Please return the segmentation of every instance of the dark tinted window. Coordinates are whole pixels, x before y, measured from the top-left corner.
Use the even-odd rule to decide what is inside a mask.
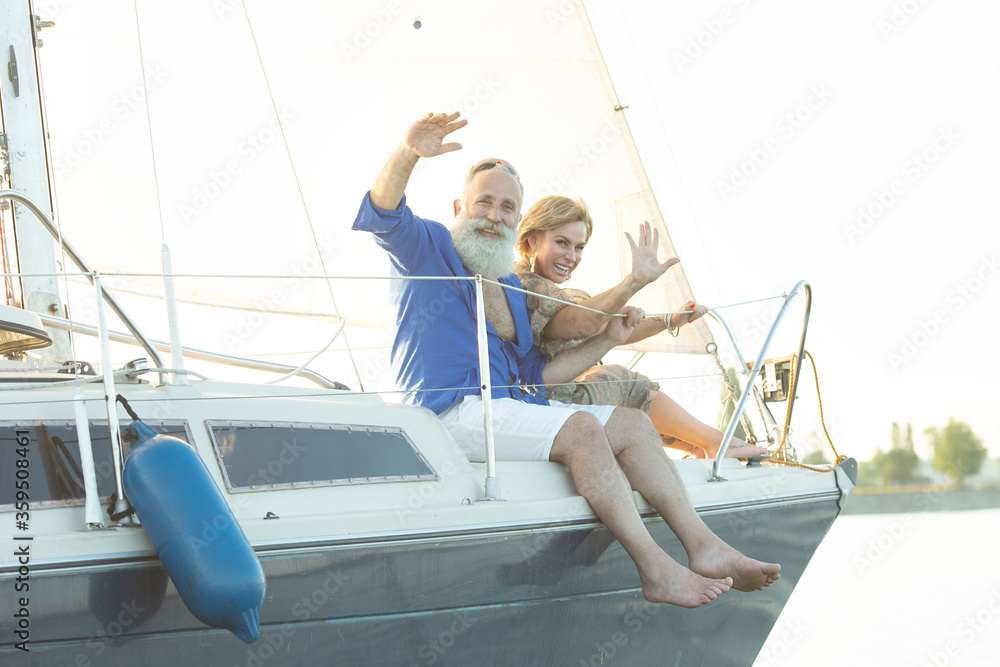
[[[56,503],[60,505],[81,504],[85,498],[78,438],[75,422],[65,421],[18,423],[0,421],[0,505],[9,505],[15,502],[17,490],[25,490],[24,485],[18,486],[17,481],[28,481],[27,490],[31,503]],[[106,422],[92,421],[89,428],[99,495],[109,498],[115,489],[115,483],[110,434]],[[146,422],[156,430],[188,442],[188,435],[183,422]],[[127,443],[122,445],[126,456],[130,450]],[[128,422],[122,422],[121,427],[124,432]],[[17,462],[26,457],[27,464]],[[24,469],[27,473],[16,473]]]
[[[435,474],[403,432],[397,428],[350,426],[341,425],[255,424],[209,421],[208,425],[223,465],[228,485],[233,489],[279,485],[310,486],[314,485],[398,481],[435,478]]]

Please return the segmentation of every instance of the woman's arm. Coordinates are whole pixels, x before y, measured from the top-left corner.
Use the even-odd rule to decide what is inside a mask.
[[[672,266],[680,261],[676,258],[671,258],[661,264],[657,259],[658,231],[645,221],[639,228],[638,243],[626,232],[632,255],[632,271],[621,283],[606,291],[578,302],[581,305],[605,312],[618,313],[638,291],[661,276]],[[577,308],[564,307],[553,317],[543,330],[545,337],[551,340],[568,340],[593,335],[609,317]]]
[[[663,318],[658,317],[644,318],[625,342],[624,344],[630,344],[635,343],[658,334],[666,330],[666,325]]]
[[[552,318],[543,330],[544,336],[551,340],[569,340],[592,335],[610,318],[602,314],[564,305]],[[618,285],[600,294],[580,300],[574,300],[577,304],[605,312],[619,312],[633,295],[645,285],[637,285],[635,279],[630,275]]]
[[[627,306],[621,310],[625,317],[610,318],[609,323],[599,332],[578,345],[561,351],[545,364],[542,370],[542,379],[547,388],[571,381],[598,362],[608,352],[615,347],[624,343],[643,317],[643,311],[639,308]]]
[[[667,325],[664,318],[660,317],[644,318],[635,329],[624,344],[635,343],[667,330]],[[674,332],[678,332],[681,326],[697,320],[707,312],[707,307],[690,301],[682,309],[689,312],[675,313],[670,316],[670,326]]]

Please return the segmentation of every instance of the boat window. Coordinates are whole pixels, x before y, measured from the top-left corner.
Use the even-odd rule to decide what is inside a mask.
[[[0,477],[0,511],[12,509],[20,491],[30,499],[30,505],[36,508],[84,505],[85,495],[77,430],[75,420],[58,421],[0,422],[0,471],[5,471]],[[115,481],[110,437],[107,421],[94,420],[88,423],[99,494],[101,498],[110,498],[115,489]],[[191,442],[186,423],[180,420],[164,421],[145,421],[158,432]],[[130,447],[123,442],[124,456],[128,454]]]
[[[234,492],[255,490],[437,479],[437,475],[400,428],[319,424],[225,422],[208,420],[207,424],[229,489]]]

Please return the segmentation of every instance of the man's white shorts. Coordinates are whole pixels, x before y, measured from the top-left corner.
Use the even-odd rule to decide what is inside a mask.
[[[534,404],[510,398],[501,398],[492,401],[494,439],[496,460],[547,461],[555,438],[568,418],[578,411],[593,414],[604,427],[616,406],[566,404],[552,400],[548,406]],[[448,409],[439,416],[444,425],[471,461],[486,461],[486,455],[482,398],[477,395],[467,395],[458,403]]]

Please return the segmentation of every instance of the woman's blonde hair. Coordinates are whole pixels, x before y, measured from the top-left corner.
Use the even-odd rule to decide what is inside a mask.
[[[532,257],[531,249],[528,239],[533,233],[550,231],[570,222],[583,221],[586,227],[586,240],[589,240],[593,230],[593,223],[586,204],[582,199],[560,195],[549,195],[536,202],[524,215],[519,223],[518,232],[517,249],[523,258],[528,259]]]

